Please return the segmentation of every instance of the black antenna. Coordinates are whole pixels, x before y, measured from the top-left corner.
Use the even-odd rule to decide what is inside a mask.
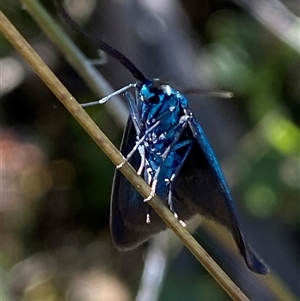
[[[117,60],[128,70],[129,70],[133,77],[142,82],[142,83],[146,81],[147,80],[140,70],[138,70],[136,66],[128,59],[121,53],[100,39],[99,38],[95,38],[87,33],[76,23],[62,6],[58,4],[56,0],[54,2],[57,9],[60,14],[64,19],[68,25],[89,40],[98,48],[99,48],[105,52],[109,55],[113,57]]]

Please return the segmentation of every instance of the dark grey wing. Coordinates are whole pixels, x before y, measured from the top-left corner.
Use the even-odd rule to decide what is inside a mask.
[[[129,250],[134,248],[146,241],[151,236],[165,229],[165,225],[158,215],[152,209],[151,214],[151,224],[146,224],[146,216],[150,207],[148,204],[143,201],[143,197],[138,193],[130,183],[117,168],[115,171],[111,197],[111,202],[110,225],[112,238],[115,245],[119,250]],[[121,147],[121,153],[125,156],[131,151],[135,144],[136,138],[136,132],[133,125],[133,122],[129,118],[123,137]],[[140,156],[137,151],[129,161],[137,171],[140,165]]]
[[[260,274],[266,274],[268,270],[267,266],[255,254],[251,249],[245,240],[240,228],[237,218],[237,213],[228,187],[215,154],[201,126],[193,119],[189,123],[189,127],[186,132],[195,142],[188,157],[183,165],[175,183],[175,187],[174,196],[181,202],[187,204],[191,211],[197,212],[206,217],[214,220],[225,227],[231,232],[242,255],[248,267],[253,271]]]

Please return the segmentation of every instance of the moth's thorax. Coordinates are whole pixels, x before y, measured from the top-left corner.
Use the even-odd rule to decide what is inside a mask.
[[[168,84],[157,79],[151,81],[149,80],[142,85],[139,93],[141,104],[141,116],[150,124],[156,122],[155,119],[165,113],[169,112],[169,116],[170,117],[166,118],[169,122],[174,123],[179,120],[171,117],[177,117],[183,114],[182,109],[182,103],[184,107],[187,103],[187,100],[185,98],[180,92],[173,88]]]

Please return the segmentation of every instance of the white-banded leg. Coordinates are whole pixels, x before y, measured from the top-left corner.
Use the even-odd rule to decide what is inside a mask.
[[[178,215],[175,210],[173,203],[173,189],[174,181],[176,178],[185,160],[191,149],[192,145],[192,141],[191,140],[187,140],[177,144],[171,144],[162,156],[163,160],[165,160],[168,155],[171,151],[171,147],[173,152],[183,147],[187,147],[187,148],[181,160],[181,163],[177,166],[175,170],[172,174],[170,178],[171,179],[165,179],[166,184],[168,187],[168,205],[170,210],[174,215],[175,217],[184,228],[187,225],[181,220],[180,220]],[[179,136],[180,137],[182,131]],[[177,140],[178,141],[179,137]]]
[[[175,173],[172,174],[170,179],[165,179],[166,185],[168,185],[168,205],[170,210],[174,215],[177,219],[178,218],[178,214],[175,212],[172,200],[173,186],[173,182],[175,178]]]
[[[144,146],[141,146],[138,148],[141,159],[140,167],[139,168],[137,172],[137,174],[141,176],[142,173],[145,168],[146,164],[145,148]]]
[[[108,95],[107,96],[96,101],[86,103],[82,104],[81,103],[81,107],[87,107],[96,105],[105,103],[107,101],[111,98],[122,93],[131,88],[135,88],[137,84],[138,83],[133,83],[135,84],[130,84],[126,86],[125,86],[118,90]]]
[[[144,178],[145,180],[150,187],[151,184],[151,190],[149,197],[143,200],[146,202],[152,198],[155,194],[156,186],[156,183],[154,188],[153,186],[153,171],[151,167],[150,166],[149,162],[145,159],[144,172]],[[151,223],[151,215],[152,207],[148,205],[148,211],[146,215],[146,223],[149,224]],[[150,197],[150,195],[151,195],[153,196]],[[157,184],[157,181],[156,182]]]
[[[158,182],[158,178],[160,171],[160,166],[159,166],[155,173],[155,174],[151,182],[151,188],[150,186],[151,190],[150,193],[148,197],[144,199],[144,202],[146,202],[153,198],[155,194],[156,190],[156,187]]]
[[[174,208],[173,203],[173,185],[176,175],[177,174],[173,173],[170,179],[166,179],[166,180],[168,187],[168,205],[170,210],[173,214],[174,216],[183,227],[186,227],[186,225],[184,221],[180,219]]]
[[[136,151],[137,151],[139,147],[144,141],[149,133],[159,125],[160,121],[161,120],[159,120],[149,128],[141,138],[137,141],[135,145],[132,149],[127,155],[125,159],[122,163],[117,166],[118,169],[124,166],[124,164],[128,162]]]
[[[151,186],[151,190],[150,193],[148,197],[144,199],[144,202],[147,202],[153,198],[156,192],[157,180],[158,179],[154,180],[153,181]],[[153,208],[148,205],[149,207],[148,212],[146,216],[146,222],[148,225],[151,221],[151,217],[150,212],[152,209]]]

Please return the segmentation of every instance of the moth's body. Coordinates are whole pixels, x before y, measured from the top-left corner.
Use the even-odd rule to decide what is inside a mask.
[[[187,113],[188,103],[186,98],[166,84],[160,83],[159,79],[142,85],[140,91],[139,98],[136,103],[138,113],[141,118],[142,122],[134,124],[137,135],[137,144],[139,144],[138,150],[141,158],[141,163],[138,171],[152,188],[155,193],[163,200],[168,199],[168,203],[171,210],[175,213],[172,206],[172,198],[173,182],[176,177],[192,146],[192,141],[183,134],[188,122],[192,117],[191,113]],[[127,96],[129,102],[134,99]]]

